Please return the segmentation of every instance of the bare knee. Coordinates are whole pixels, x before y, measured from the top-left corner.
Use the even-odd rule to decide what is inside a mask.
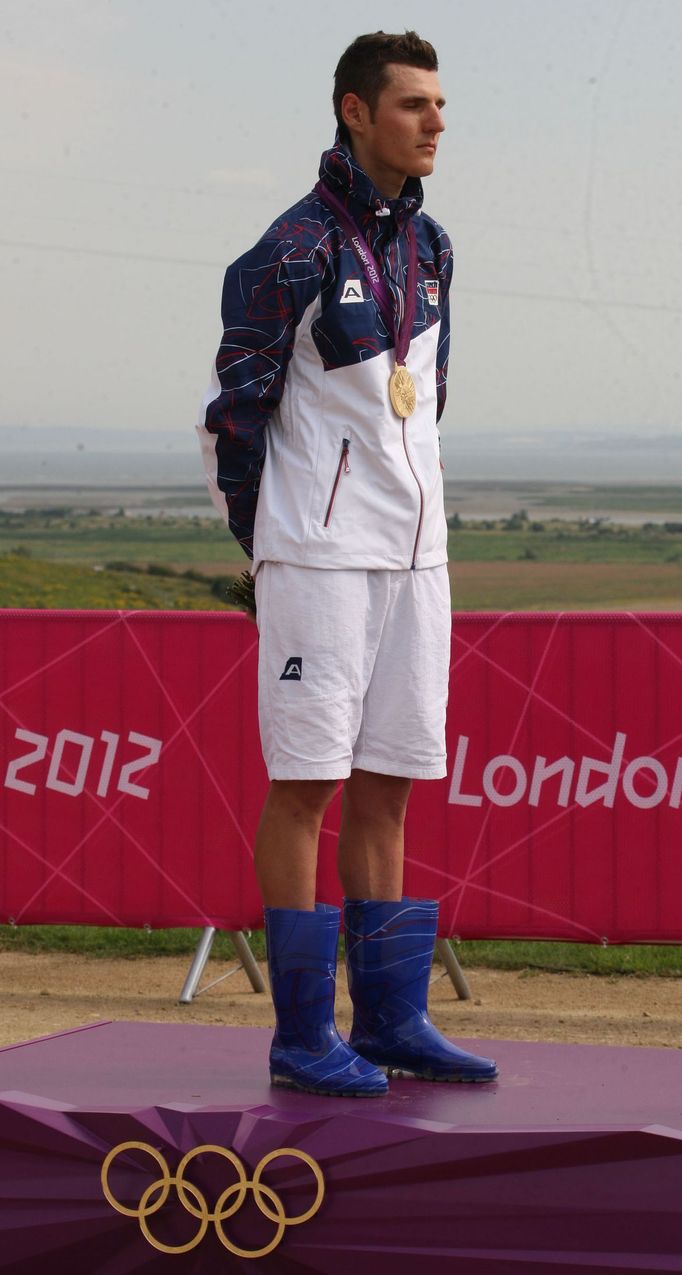
[[[322,819],[337,789],[338,781],[334,780],[272,780],[270,786],[267,803],[271,810],[276,809],[278,813],[284,815],[293,822],[300,824],[317,823]]]
[[[344,807],[350,816],[366,823],[382,822],[401,828],[404,822],[412,781],[408,778],[385,775],[361,770],[354,770],[344,786]]]

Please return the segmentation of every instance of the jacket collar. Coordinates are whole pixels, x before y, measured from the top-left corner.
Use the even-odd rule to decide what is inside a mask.
[[[395,224],[402,229],[411,217],[420,210],[423,202],[423,191],[421,181],[417,178],[407,177],[401,196],[394,199],[387,199],[379,193],[368,176],[354,158],[348,148],[341,143],[337,135],[334,145],[322,154],[319,171],[320,179],[345,203],[350,213],[361,223],[377,220],[380,227],[388,209]]]

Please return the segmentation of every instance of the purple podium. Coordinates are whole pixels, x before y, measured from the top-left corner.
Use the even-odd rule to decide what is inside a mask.
[[[272,1089],[266,1076],[270,1031],[143,1023],[102,1023],[0,1050],[0,1268],[21,1275],[118,1275],[164,1272],[180,1275],[261,1270],[272,1275],[405,1275],[425,1271],[478,1275],[682,1271],[682,1055],[676,1051],[480,1041],[463,1044],[497,1059],[502,1076],[495,1085],[452,1086],[393,1079],[387,1098],[334,1100]]]

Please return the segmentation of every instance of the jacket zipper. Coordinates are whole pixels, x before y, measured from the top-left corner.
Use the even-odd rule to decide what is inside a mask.
[[[402,420],[402,437],[404,450],[409,467],[417,485],[420,501],[419,515],[412,555],[411,569],[415,569],[418,550],[422,527],[424,511],[424,494],[422,486],[415,469],[407,447],[406,432],[406,419]]]
[[[324,520],[323,526],[326,528],[329,526],[336,496],[342,473],[350,473],[350,468],[349,455],[350,439],[343,437],[341,451],[338,463],[333,485]]]

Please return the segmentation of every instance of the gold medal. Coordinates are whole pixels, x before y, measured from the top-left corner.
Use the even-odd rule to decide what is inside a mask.
[[[414,412],[416,404],[416,388],[411,374],[404,365],[397,365],[391,375],[389,382],[389,393],[392,405],[397,415],[402,419],[408,417]]]

